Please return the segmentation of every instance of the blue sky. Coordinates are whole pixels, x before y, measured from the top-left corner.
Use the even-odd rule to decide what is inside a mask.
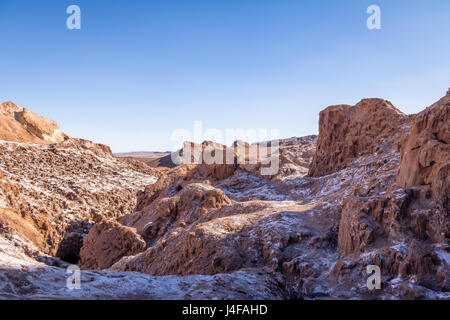
[[[237,128],[256,128],[279,129],[281,137],[299,136],[317,133],[318,112],[331,104],[354,104],[364,97],[381,97],[391,101],[405,113],[416,113],[442,97],[450,86],[450,0],[415,1],[411,0],[379,1],[352,0],[330,1],[270,0],[161,0],[157,1],[119,0],[31,0],[0,0],[0,102],[9,100],[58,122],[63,130],[73,136],[85,138],[110,145],[115,152],[146,150],[174,150],[174,142],[170,140],[173,130],[178,128],[193,129],[194,120],[202,120],[204,128],[230,129]],[[382,30],[368,30],[366,26],[366,8],[373,3],[381,7]],[[82,13],[82,30],[66,29],[66,8],[73,4],[79,5]]]

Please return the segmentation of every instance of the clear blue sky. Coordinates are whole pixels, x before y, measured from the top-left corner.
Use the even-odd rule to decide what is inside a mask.
[[[175,148],[170,136],[175,128],[192,129],[194,120],[202,120],[205,128],[278,128],[282,137],[300,136],[317,133],[318,112],[327,106],[341,103],[354,104],[364,97],[380,97],[390,100],[405,113],[415,113],[439,99],[450,86],[450,0],[389,0],[293,1],[281,0],[161,0],[157,1],[119,0],[0,0],[0,102],[10,100],[35,112],[57,121],[63,130],[73,136],[85,138],[110,145],[115,152],[146,150],[166,150]],[[366,26],[366,8],[372,4],[380,5],[382,15],[382,30],[368,30]],[[79,5],[82,12],[82,30],[66,29],[66,8],[73,4]]]

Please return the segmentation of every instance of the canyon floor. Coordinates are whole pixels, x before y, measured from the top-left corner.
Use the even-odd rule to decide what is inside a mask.
[[[56,123],[9,102],[0,104],[0,299],[386,299],[450,299],[450,246],[449,185],[450,149],[450,89],[443,98],[418,114],[406,115],[384,99],[365,99],[354,106],[342,105],[328,107],[320,113],[319,134],[280,140],[278,149],[269,143],[271,156],[276,154],[280,169],[269,176],[261,173],[268,164],[258,158],[255,163],[248,161],[249,150],[260,145],[237,141],[230,147],[207,141],[201,144],[185,143],[179,155],[186,154],[187,148],[194,146],[203,156],[207,153],[231,152],[234,162],[225,164],[174,164],[165,153],[160,158],[141,154],[115,156],[107,146],[72,137],[62,132]],[[381,270],[381,287],[372,291],[367,284],[367,266],[375,265]],[[71,289],[66,285],[71,274],[66,269],[75,265],[81,268],[80,289]]]

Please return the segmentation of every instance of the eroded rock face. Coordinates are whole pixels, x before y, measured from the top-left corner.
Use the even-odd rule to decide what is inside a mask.
[[[234,203],[212,210],[194,222],[187,224],[179,224],[170,229],[155,242],[144,252],[134,257],[126,257],[111,267],[111,270],[122,271],[137,271],[155,275],[175,274],[179,275],[200,274],[212,274],[235,271],[244,268],[268,268],[275,272],[281,272],[283,263],[293,259],[302,252],[306,252],[305,247],[310,249],[322,246],[326,247],[331,238],[325,227],[318,226],[314,229],[303,226],[306,218],[302,215],[308,216],[309,207],[296,206],[292,201],[278,207],[275,203],[267,203],[254,201],[243,204]],[[165,259],[169,255],[171,260]]]
[[[43,144],[57,143],[69,138],[67,135],[62,132],[56,122],[47,119],[41,116],[37,115],[25,108],[20,107],[11,102],[6,102],[0,105],[0,140],[14,141],[19,142]]]
[[[400,160],[397,140],[408,135],[408,125],[413,119],[402,114],[385,101],[369,99],[357,105],[365,111],[349,111],[350,122],[336,121],[336,131],[346,133],[335,137],[340,149],[349,151],[337,167],[327,167],[334,172],[318,177],[304,177],[293,172],[280,179],[263,179],[243,165],[231,176],[222,180],[214,178],[198,166],[182,166],[166,172],[167,176],[141,194],[137,212],[123,218],[121,222],[131,224],[141,219],[156,218],[164,223],[149,224],[157,226],[145,251],[134,256],[123,257],[109,269],[116,271],[135,271],[156,275],[169,275],[212,274],[235,271],[244,268],[265,268],[284,276],[287,285],[295,297],[320,298],[329,297],[352,298],[416,298],[447,297],[448,285],[448,245],[436,237],[446,228],[447,217],[436,213],[437,202],[425,186],[403,188],[396,184]],[[222,190],[231,201],[223,201],[221,206],[211,208],[203,215],[187,214],[189,206],[196,212],[198,205],[183,206],[183,211],[178,211],[180,193],[195,195],[194,186],[204,181],[208,187],[199,193],[205,194],[208,188]],[[367,278],[366,265],[379,265],[382,271],[382,291],[372,292],[365,286]],[[380,113],[395,118],[399,126],[388,126]],[[370,132],[379,122],[386,126]],[[323,152],[318,149],[313,157],[317,158]],[[377,120],[366,119],[372,112]],[[347,130],[360,133],[348,136]],[[285,155],[287,161],[294,162],[292,158]],[[330,159],[337,155],[332,151]],[[195,219],[184,219],[191,215]]]
[[[233,175],[237,167],[236,160],[236,156],[232,149],[228,148],[224,145],[210,141],[205,141],[200,144],[188,141],[183,143],[183,148],[175,153],[168,156],[175,160],[174,165],[190,165],[194,164],[200,167],[215,179],[224,179]]]
[[[449,116],[450,110],[450,89],[446,96],[436,103],[415,116],[409,135],[401,142],[401,162],[397,181],[400,186],[405,187],[412,187],[416,186],[427,185],[431,187],[433,199],[443,204],[446,209],[450,208],[449,201],[450,179],[450,120]]]
[[[317,136],[312,135],[303,137],[284,139],[279,139],[276,147],[272,147],[270,142],[264,142],[260,148],[258,142],[251,145],[247,144],[244,149],[237,149],[238,158],[244,158],[239,167],[256,175],[267,180],[276,181],[280,181],[286,178],[290,179],[303,177],[307,175],[309,166],[316,150]],[[248,160],[253,158],[249,155],[252,153],[258,155],[258,161],[255,165]],[[274,173],[270,173],[267,169],[272,167],[276,169]],[[266,153],[270,155],[263,159],[264,152],[264,148],[267,148]],[[276,158],[276,162],[272,163],[273,162]],[[256,148],[257,152],[254,151]]]
[[[171,229],[176,227],[194,223],[210,211],[231,204],[232,200],[227,197],[222,190],[211,187],[213,186],[197,183],[183,185],[179,184],[176,188],[177,193],[170,197],[165,197],[153,202],[148,206],[139,211],[120,219],[123,224],[136,228],[146,241],[152,242],[161,237]]]
[[[414,279],[415,284],[434,289],[438,289],[449,290],[450,268],[446,267],[442,262],[438,255],[428,246],[425,244],[420,244],[419,242],[413,241],[410,245],[409,251],[404,260],[400,263],[398,272],[400,277],[410,277]]]
[[[4,116],[13,117],[16,112],[18,112],[22,111],[22,108],[10,101],[0,104],[0,116]]]
[[[34,224],[40,230],[42,245],[35,255],[50,254],[63,258],[70,257],[70,261],[76,261],[79,253],[80,241],[90,230],[83,227],[75,227],[83,221],[92,222],[94,214],[100,214],[106,218],[117,218],[132,212],[136,206],[137,192],[157,180],[157,172],[141,163],[115,158],[108,147],[85,140],[71,139],[55,144],[30,144],[0,141],[0,169],[4,175],[0,180],[0,207],[16,209],[20,216]]]
[[[177,163],[182,165],[191,164],[196,164],[209,174],[213,179],[222,180],[233,176],[236,170],[240,168],[268,180],[278,181],[288,177],[302,177],[308,172],[308,168],[316,148],[317,136],[312,135],[303,137],[296,137],[271,141],[260,142],[251,144],[240,140],[234,142],[230,147],[209,141],[198,144],[191,142],[185,142],[182,149],[173,154],[166,157],[161,162],[167,162],[169,158],[175,157]],[[177,165],[173,162],[169,167],[173,168]]]
[[[429,184],[421,181],[405,185],[397,184],[400,169],[405,159],[401,143],[402,160],[398,144],[416,130],[408,127],[421,115],[407,117],[382,99],[367,99],[354,106],[330,107],[321,116],[320,150],[315,148],[316,136],[280,140],[280,171],[273,176],[263,177],[259,172],[261,164],[233,164],[232,170],[213,164],[183,164],[170,169],[158,169],[146,183],[145,190],[138,192],[136,206],[131,204],[136,198],[124,196],[144,185],[146,168],[132,161],[115,159],[107,148],[87,142],[75,143],[72,139],[43,148],[1,143],[0,166],[5,176],[0,180],[0,203],[20,209],[21,217],[40,230],[45,228],[43,224],[37,226],[31,217],[42,217],[35,207],[28,217],[27,204],[41,199],[36,207],[44,207],[50,227],[47,238],[58,243],[61,253],[76,252],[82,239],[81,266],[86,269],[105,269],[93,272],[84,270],[82,274],[89,278],[84,295],[98,297],[163,297],[160,291],[154,294],[156,286],[168,294],[180,297],[179,289],[187,293],[181,298],[236,297],[256,297],[330,299],[450,299],[450,246],[448,242],[448,217],[441,191],[443,181],[434,172]],[[50,272],[61,283],[60,268],[35,270],[27,276],[18,269],[36,266],[36,258],[24,249],[29,237],[18,235],[28,230],[2,234],[0,229],[0,261],[0,265],[14,265],[16,277],[7,270],[0,272],[0,278],[11,285],[0,288],[0,296],[49,297],[40,288],[39,276],[48,277]],[[368,265],[379,265],[382,275],[382,290],[371,291],[366,287]],[[238,141],[232,145],[234,160],[246,157],[250,144]],[[73,215],[60,209],[60,190],[68,189],[69,208],[75,208]],[[424,139],[440,139],[439,120],[426,120],[431,135]],[[70,183],[58,176],[59,188],[53,187],[55,177],[49,174],[55,162],[58,170],[69,175]],[[19,159],[19,154],[34,166],[42,179],[35,179]],[[227,147],[206,141],[201,149],[219,150]],[[56,289],[51,283],[52,297],[68,297],[69,293]],[[46,265],[63,266],[57,259],[45,257]],[[17,279],[28,284],[24,291],[15,284]],[[312,158],[313,177],[305,175]],[[98,286],[109,286],[113,293],[99,290]],[[244,146],[244,154],[234,153],[237,146]],[[46,198],[46,190],[54,196]],[[119,289],[125,282],[127,290]],[[123,194],[125,185],[131,188]],[[74,171],[67,171],[70,163]],[[19,200],[22,193],[26,201]]]
[[[309,171],[309,175],[314,177],[326,175],[343,169],[359,156],[365,154],[371,154],[384,151],[383,142],[387,140],[388,144],[398,136],[399,130],[407,116],[397,109],[388,101],[380,99],[365,99],[354,106],[344,105],[332,106],[320,112],[319,127],[319,133],[317,145],[317,150],[313,158]]]
[[[448,292],[449,270],[448,260],[450,219],[448,213],[448,177],[446,172],[450,159],[450,151],[448,147],[448,111],[449,93],[446,97],[417,115],[410,116],[407,122],[412,123],[411,131],[406,131],[401,127],[393,135],[401,138],[400,148],[401,158],[397,166],[399,174],[386,176],[383,180],[373,181],[363,179],[363,186],[356,186],[352,195],[344,200],[339,228],[338,247],[343,256],[335,266],[333,271],[334,279],[357,277],[362,263],[380,265],[385,281],[383,291],[397,294],[401,297],[411,299],[426,298],[432,290]],[[395,153],[394,144],[390,145],[391,152]]]
[[[64,133],[62,133],[58,125],[53,121],[47,119],[41,116],[35,114],[27,109],[23,108],[23,110],[17,113],[16,118],[26,129],[30,133],[42,140],[49,143],[55,143],[63,141],[65,137]]]
[[[29,217],[23,217],[18,210],[2,208],[0,208],[0,231],[2,236],[14,242],[19,246],[22,246],[27,253],[30,254],[35,251],[41,250],[45,250],[46,246],[45,239],[46,232],[45,228],[49,226],[44,225],[40,225],[34,221]]]
[[[83,246],[80,252],[80,267],[87,269],[103,269],[108,268],[124,256],[133,255],[143,251],[146,246],[145,241],[137,234],[135,229],[124,226],[116,222],[104,220],[93,226],[89,233],[83,240]]]

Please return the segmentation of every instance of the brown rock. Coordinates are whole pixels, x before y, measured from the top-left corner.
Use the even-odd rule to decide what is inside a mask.
[[[43,117],[39,116],[28,110],[20,107],[11,102],[6,102],[0,105],[0,140],[12,141],[29,143],[46,144],[61,142],[68,138],[68,136],[62,132],[56,123]]]
[[[8,238],[15,237],[22,237],[29,241],[32,245],[25,248],[29,253],[41,250],[44,251],[47,245],[45,241],[46,239],[46,231],[43,225],[45,222],[38,223],[28,216],[23,217],[18,210],[0,208],[0,235]],[[44,221],[45,217],[39,217]]]
[[[139,297],[163,285],[157,296],[162,296],[175,286],[168,280],[181,279],[180,289],[184,294],[194,287],[196,293],[211,289],[208,297],[234,297],[233,292],[251,292],[250,297],[257,297],[256,292],[265,292],[274,285],[277,292],[289,292],[289,298],[345,299],[372,298],[392,299],[404,297],[447,298],[449,287],[448,245],[432,243],[444,238],[448,219],[438,192],[442,185],[432,189],[434,181],[444,181],[434,174],[430,184],[399,187],[396,183],[400,160],[397,140],[408,132],[407,124],[416,117],[406,117],[384,100],[367,99],[354,106],[334,106],[322,114],[321,149],[315,152],[315,136],[280,140],[280,169],[278,175],[262,179],[258,172],[262,161],[252,168],[237,164],[235,159],[249,159],[250,144],[235,142],[232,147],[234,164],[185,164],[169,169],[157,169],[157,174],[142,164],[112,156],[109,149],[84,140],[69,139],[52,145],[32,145],[1,142],[0,147],[0,167],[5,176],[0,181],[0,204],[17,208],[17,213],[38,230],[48,253],[53,254],[56,247],[60,258],[75,255],[85,234],[80,263],[83,268],[108,268],[102,271],[85,271],[93,287],[112,288],[126,287],[128,293],[115,297]],[[34,269],[39,273],[33,279],[24,271],[7,272],[0,272],[0,279],[6,283],[0,295],[18,296],[17,273],[22,281],[29,281],[22,291],[32,296],[48,297],[65,281],[63,268],[56,272]],[[29,231],[8,227],[0,230],[0,244],[10,253],[23,246]],[[366,265],[379,265],[382,273],[382,290],[374,292],[366,288]],[[206,141],[201,146],[201,158],[209,151],[224,150],[225,146]],[[303,177],[314,153],[315,175],[328,174],[314,178]],[[58,273],[58,284],[48,287],[38,275],[46,275],[55,280]],[[5,254],[0,250],[0,263],[17,264],[15,259],[4,259]],[[20,112],[9,104],[3,113]],[[152,278],[138,272],[171,277]],[[268,286],[262,284],[265,278],[275,280],[279,278]],[[6,215],[5,221],[22,222]],[[136,206],[136,192],[146,186],[145,191],[139,193]],[[186,293],[185,298],[202,297]],[[138,271],[130,273],[116,273],[112,271]],[[42,294],[42,286],[51,294]],[[244,154],[236,152],[243,145]],[[82,289],[87,296],[96,295]],[[105,216],[119,222],[104,220]],[[92,220],[98,223],[91,229]],[[171,275],[184,275],[179,279]],[[105,297],[104,291],[96,294]]]
[[[47,119],[41,116],[39,116],[30,111],[23,107],[23,110],[16,115],[16,120],[24,126],[28,132],[42,140],[47,142],[54,143],[60,142],[64,140],[64,134],[60,130],[58,125],[53,121]]]
[[[182,225],[191,224],[210,211],[234,203],[222,191],[205,184],[193,183],[182,186],[180,184],[175,191],[178,193],[170,197],[165,197],[153,202],[139,211],[122,218],[120,221],[126,225],[136,228],[139,234],[143,236],[146,241],[152,242],[156,239],[161,238],[170,228],[174,228]]]
[[[146,245],[142,239],[135,231],[135,229],[124,226],[116,222],[104,220],[93,227],[87,236],[83,239],[83,246],[80,252],[80,266],[85,269],[104,269],[109,267],[123,257],[129,255],[133,255],[143,251]]]
[[[368,216],[348,208],[348,204],[344,206],[339,228],[338,243],[339,249],[346,254],[349,254],[357,252],[363,252],[367,246],[373,243],[375,238],[375,232],[372,221],[370,221]]]
[[[132,212],[136,205],[137,193],[156,180],[157,172],[141,163],[125,162],[113,156],[108,147],[85,140],[77,139],[69,139],[55,144],[33,144],[6,142],[0,143],[0,167],[4,177],[0,181],[0,207],[16,208],[23,217],[27,217],[40,224],[45,241],[44,254],[57,255],[62,258],[69,257],[71,261],[76,260],[77,250],[77,241],[90,231],[71,227],[82,221],[92,221],[93,215],[97,214],[105,218],[117,218]],[[77,235],[67,236],[74,231]]]
[[[309,175],[317,177],[329,174],[335,172],[344,168],[360,155],[367,153],[374,153],[381,150],[385,141],[392,142],[403,122],[407,116],[397,109],[388,101],[380,99],[365,99],[354,106],[344,105],[332,106],[320,112],[318,145],[309,170]]]
[[[232,149],[228,148],[224,145],[212,142],[213,141],[205,141],[201,144],[197,144],[192,142],[185,142],[182,150],[178,151],[180,156],[179,161],[183,164],[197,164],[211,176],[215,179],[221,180],[229,177],[234,174],[236,167],[236,159]]]
[[[436,275],[438,271],[441,261],[431,248],[425,245],[422,245],[415,241],[413,241],[410,246],[409,251],[406,257],[399,267],[399,276],[413,278],[414,283],[420,285],[431,288],[437,288],[442,285]]]
[[[409,214],[408,207],[410,198],[407,193],[400,190],[395,190],[392,192],[388,190],[384,192],[384,196],[378,196],[374,197],[357,195],[344,200],[339,228],[338,245],[340,251],[346,254],[365,252],[369,249],[386,245],[390,240],[402,237],[401,233],[406,230],[402,226],[407,225],[412,228],[415,226],[414,221]],[[374,188],[375,184],[370,187]]]
[[[431,187],[433,198],[448,209],[450,208],[449,200],[450,180],[450,121],[449,117],[450,103],[450,89],[446,96],[439,101],[415,116],[409,135],[401,142],[401,160],[397,183],[403,187],[410,187],[414,186],[427,185]]]

